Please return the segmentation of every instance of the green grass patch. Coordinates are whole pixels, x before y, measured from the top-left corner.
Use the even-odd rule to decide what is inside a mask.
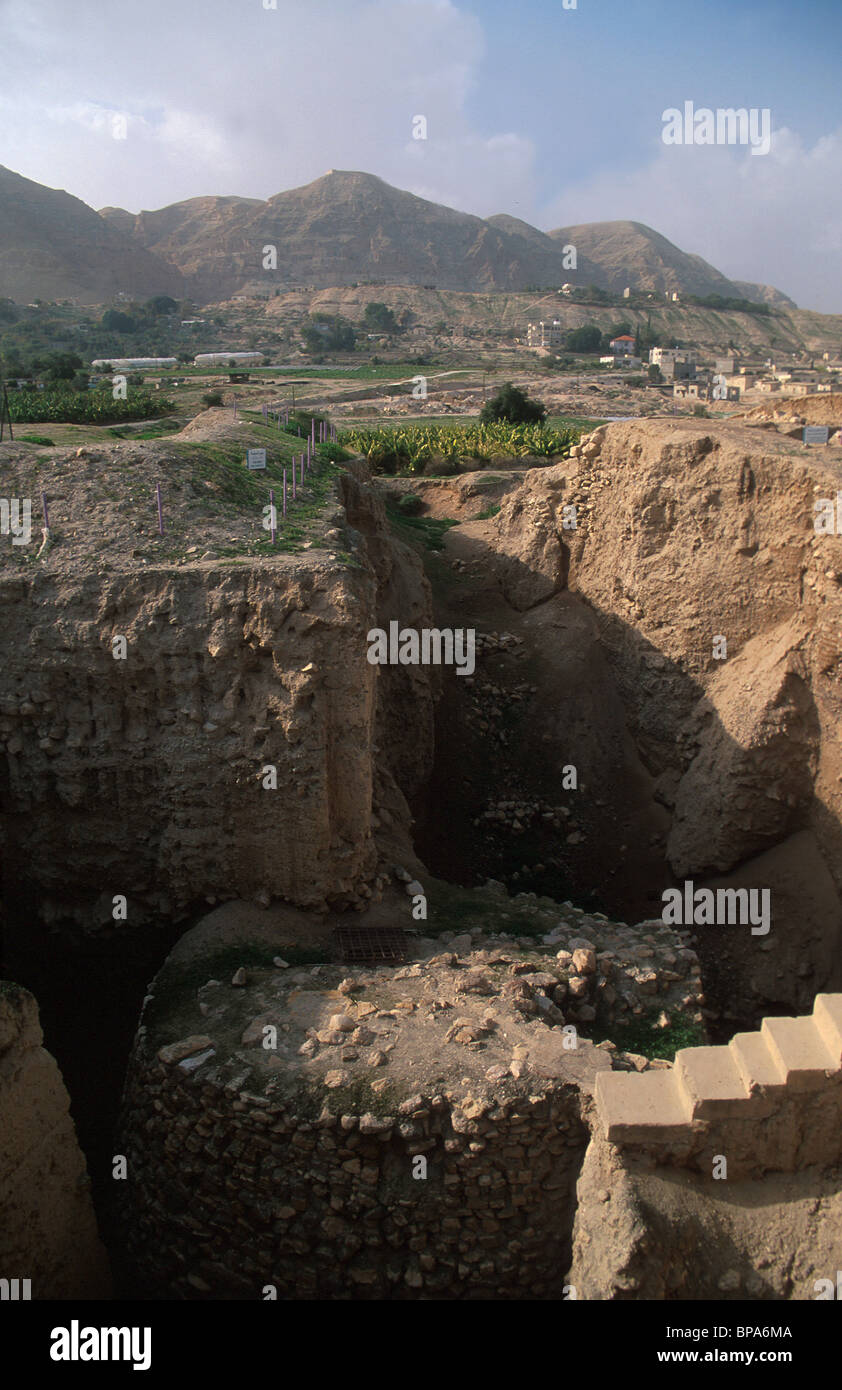
[[[451,519],[409,516],[405,515],[396,504],[387,502],[386,507],[387,517],[396,533],[404,540],[430,551],[441,551],[444,547],[444,537],[450,528],[459,524],[457,520]]]
[[[479,520],[487,520],[492,518],[498,514],[501,510],[501,504],[493,504],[479,513],[476,519]]]
[[[651,1011],[629,1023],[606,1026],[594,1024],[591,1036],[594,1042],[610,1039],[619,1049],[654,1059],[673,1061],[677,1051],[683,1048],[706,1045],[707,1041],[704,1029],[692,1020],[678,1016],[673,1017],[666,1028],[657,1027],[658,1011]]]
[[[548,417],[546,423],[550,428],[561,430],[569,428],[574,428],[587,433],[608,422],[604,418],[576,417],[558,415]]]
[[[242,966],[247,969],[274,971],[273,957],[280,954],[291,967],[330,963],[329,948],[301,947],[278,947],[260,943],[244,943],[240,945],[220,947],[191,961],[164,966],[156,978],[143,1020],[148,1032],[151,1048],[173,1041],[184,1034],[178,1029],[195,1027],[197,1007],[196,991],[211,979],[217,979],[223,984],[229,984],[235,971]]]
[[[151,440],[170,436],[171,434],[179,432],[182,427],[178,421],[162,421],[159,425],[154,425],[138,430],[125,428],[113,427],[108,430],[108,434],[120,440]]]
[[[55,447],[54,441],[50,438],[46,436],[31,434],[19,436],[14,442],[25,442],[46,447]]]

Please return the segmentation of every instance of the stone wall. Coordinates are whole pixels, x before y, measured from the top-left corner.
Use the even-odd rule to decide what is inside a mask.
[[[231,905],[216,910],[182,938],[150,987],[129,1068],[118,1149],[128,1157],[128,1183],[118,1185],[132,1277],[152,1297],[257,1298],[271,1284],[282,1298],[562,1297],[573,1220],[575,1185],[589,1135],[586,1117],[596,1076],[615,1066],[647,1066],[646,1060],[588,1040],[598,1016],[627,1023],[650,1011],[663,1025],[700,1014],[697,958],[671,929],[652,922],[634,930],[528,894],[511,900],[491,885],[475,895],[487,927],[410,938],[413,959],[402,966],[352,966],[329,960],[310,967],[288,965],[272,945],[286,929],[275,911],[235,915]],[[513,934],[492,929],[497,919],[537,934]],[[238,952],[252,964],[235,968]]]
[[[156,1061],[134,1073],[125,1119],[130,1178],[125,1199],[129,1254],[135,1277],[152,1298],[261,1299],[270,1285],[281,1299],[561,1298],[569,1258],[575,1186],[587,1139],[575,1088],[549,1079],[511,1094],[459,1103],[439,1093],[409,1095],[390,1113],[338,1113],[312,1095],[294,1105],[243,1090],[244,1069],[236,1063],[201,1078]],[[427,1161],[427,1178],[414,1177],[419,1157]]]
[[[77,1142],[67,1093],[54,1058],[43,1048],[36,1001],[26,990],[6,982],[0,984],[0,1279],[31,1281],[31,1299],[96,1299],[110,1296],[110,1277],[107,1258],[98,1234],[84,1158]]]

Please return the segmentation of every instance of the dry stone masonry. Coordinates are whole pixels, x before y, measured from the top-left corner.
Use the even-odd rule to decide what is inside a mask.
[[[586,1040],[597,1011],[626,1017],[643,1008],[638,999],[658,1001],[665,1012],[700,993],[695,957],[660,923],[637,938],[638,959],[620,960],[630,929],[590,918],[591,936],[580,935],[582,915],[571,909],[542,940],[471,931],[415,940],[416,959],[403,967],[349,968],[338,965],[239,967],[229,976],[186,986],[170,965],[151,987],[129,1072],[120,1140],[129,1159],[125,1217],[133,1269],[145,1289],[160,1297],[257,1297],[268,1284],[282,1297],[563,1297],[576,1181],[588,1138],[586,1116],[595,1077],[612,1069],[616,1049]]]

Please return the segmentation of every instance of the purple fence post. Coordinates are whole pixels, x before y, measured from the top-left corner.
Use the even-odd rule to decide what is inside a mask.
[[[233,414],[236,419],[237,413],[237,399],[234,395],[233,402]]]
[[[304,470],[305,466],[304,461],[304,457],[302,454],[301,463],[301,478],[300,480],[302,488],[304,485]]]
[[[307,445],[307,450],[306,457],[308,470],[310,466],[311,446],[311,442],[308,436]],[[302,459],[304,457],[302,454]]]
[[[264,424],[266,424],[268,419],[268,406],[265,402],[262,406],[262,413]]]
[[[49,525],[48,508],[46,496],[44,492],[41,492],[41,497],[45,529],[49,530]]]
[[[163,515],[161,489],[160,482],[156,486],[156,494],[158,517],[158,524],[159,534],[164,535]]]
[[[287,470],[285,467],[283,470],[283,516],[286,517],[287,511]]]
[[[292,463],[292,499],[296,500],[296,461],[295,456],[293,456]]]
[[[273,489],[270,489],[270,508],[271,536],[271,544],[275,545],[276,533],[275,495]]]

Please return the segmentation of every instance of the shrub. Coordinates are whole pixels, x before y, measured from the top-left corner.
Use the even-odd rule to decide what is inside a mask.
[[[410,516],[417,515],[422,511],[424,505],[420,496],[413,492],[409,492],[402,495],[397,505],[400,512],[404,515]]]
[[[202,399],[203,404],[208,408],[223,406],[223,398],[221,392],[217,391],[210,391],[203,394]]]
[[[543,403],[532,400],[521,390],[510,383],[506,383],[498,392],[485,403],[480,414],[480,423],[485,424],[502,421],[514,424],[542,423],[546,417],[546,408]]]
[[[173,410],[173,402],[162,396],[154,396],[143,392],[130,392],[126,400],[113,398],[110,390],[93,390],[82,392],[55,389],[35,392],[31,390],[14,392],[9,398],[12,422],[26,422],[70,423],[104,425],[122,421],[143,420],[170,414]]]

